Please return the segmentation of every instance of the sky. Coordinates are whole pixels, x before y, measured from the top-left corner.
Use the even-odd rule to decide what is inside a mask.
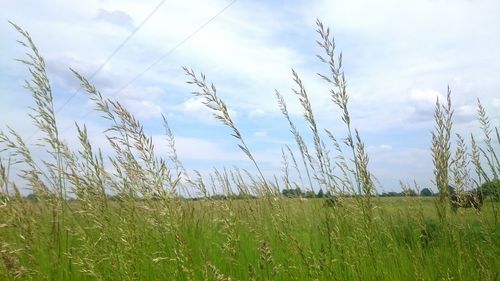
[[[471,133],[477,134],[476,101],[480,98],[495,126],[500,125],[500,16],[500,0],[315,1],[213,0],[207,1],[167,0],[148,18],[160,1],[102,0],[75,1],[57,0],[35,1],[1,1],[0,22],[0,130],[12,126],[33,145],[38,136],[28,116],[33,101],[22,85],[28,74],[25,67],[13,59],[23,57],[25,50],[15,41],[21,38],[7,21],[12,21],[29,32],[46,62],[52,85],[58,125],[63,139],[76,148],[77,139],[74,123],[86,124],[93,143],[107,150],[103,132],[109,124],[100,118],[69,68],[75,69],[89,78],[126,38],[133,35],[90,81],[107,97],[122,103],[142,122],[147,133],[154,137],[159,154],[167,152],[161,114],[167,117],[175,137],[178,154],[188,170],[199,170],[206,174],[213,169],[234,166],[252,169],[252,165],[238,148],[228,129],[213,119],[200,98],[191,94],[196,88],[188,84],[183,66],[205,74],[229,108],[231,115],[266,176],[281,175],[281,148],[286,144],[297,150],[286,121],[281,114],[274,95],[276,89],[284,96],[293,119],[309,143],[311,138],[303,118],[297,96],[293,92],[292,68],[298,72],[308,92],[319,127],[329,129],[339,140],[347,135],[341,120],[341,113],[331,100],[328,86],[316,73],[326,73],[327,69],[315,56],[322,51],[317,45],[316,18],[330,27],[335,39],[337,52],[342,52],[353,126],[359,130],[370,158],[369,168],[380,183],[379,192],[400,190],[399,181],[412,182],[433,189],[433,167],[430,148],[434,106],[437,97],[443,99],[450,86],[455,111],[454,132],[467,136]]]

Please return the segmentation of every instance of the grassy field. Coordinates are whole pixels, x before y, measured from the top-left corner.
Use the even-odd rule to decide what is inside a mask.
[[[265,177],[244,138],[230,116],[227,106],[204,75],[185,67],[188,83],[198,90],[192,94],[202,98],[217,120],[228,127],[242,152],[254,166],[255,170],[233,169],[214,170],[208,178],[185,168],[176,153],[175,139],[165,118],[164,123],[170,150],[167,157],[157,156],[152,140],[135,117],[118,102],[106,98],[84,77],[73,71],[99,113],[110,126],[104,133],[113,152],[104,156],[99,147],[93,147],[84,125],[76,124],[79,143],[70,145],[60,138],[54,110],[51,86],[46,74],[45,63],[28,33],[14,25],[22,38],[21,45],[27,49],[27,58],[20,60],[29,68],[31,76],[25,84],[35,103],[29,115],[42,137],[34,143],[45,150],[43,159],[34,159],[31,145],[14,129],[0,130],[0,271],[0,280],[412,280],[500,280],[499,186],[495,186],[500,170],[496,148],[500,142],[499,127],[491,123],[479,100],[477,107],[481,136],[471,136],[470,141],[452,131],[453,109],[449,92],[446,101],[436,101],[435,126],[430,146],[433,162],[434,182],[439,192],[436,197],[410,197],[384,198],[378,197],[364,144],[359,133],[352,125],[348,107],[349,99],[340,56],[336,56],[334,42],[329,30],[318,21],[320,61],[326,65],[327,73],[319,75],[331,88],[331,100],[340,110],[345,130],[339,138],[317,126],[307,93],[298,74],[293,70],[294,91],[304,112],[304,121],[310,130],[307,134],[300,133],[288,112],[286,103],[280,93],[276,92],[278,105],[290,128],[297,149],[283,146],[283,168],[273,177]],[[334,206],[325,203],[326,199],[285,198],[284,190],[293,192],[298,187],[326,191],[338,198]],[[470,208],[451,209],[450,199],[458,198],[454,205],[466,205],[468,198],[479,198],[485,183],[489,184],[489,194],[480,211]],[[214,195],[222,193],[232,200],[214,200]],[[18,174],[11,175],[12,166],[17,168]],[[27,188],[32,196],[26,198]],[[198,200],[186,195],[195,194]]]
[[[500,264],[500,229],[497,222],[499,203],[487,202],[480,214],[472,209],[461,209],[444,223],[438,219],[434,198],[373,198],[374,210],[369,221],[354,198],[347,198],[337,207],[325,206],[323,199],[281,199],[215,200],[191,201],[183,200],[136,202],[110,202],[100,210],[91,210],[76,201],[53,211],[43,202],[20,202],[1,207],[0,212],[2,242],[0,276],[2,280],[13,280],[17,277],[29,280],[498,280]]]

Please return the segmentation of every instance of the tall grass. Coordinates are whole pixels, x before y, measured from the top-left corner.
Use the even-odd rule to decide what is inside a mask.
[[[27,58],[19,60],[28,67],[31,76],[25,85],[36,103],[29,114],[42,136],[36,143],[47,150],[47,158],[36,160],[24,138],[11,127],[0,133],[0,280],[373,280],[499,280],[500,230],[498,226],[498,202],[487,202],[481,212],[461,209],[456,213],[449,213],[448,184],[453,183],[459,192],[466,192],[472,181],[477,188],[484,182],[497,179],[500,169],[495,143],[500,143],[498,128],[491,124],[484,107],[478,102],[478,119],[483,136],[471,137],[470,147],[461,135],[457,135],[455,150],[451,146],[453,113],[450,90],[445,104],[437,101],[435,111],[436,128],[432,135],[431,151],[434,162],[435,183],[439,190],[439,198],[400,198],[382,199],[377,196],[365,146],[351,119],[346,79],[342,67],[342,54],[336,55],[334,40],[328,29],[318,20],[318,44],[322,53],[318,58],[327,66],[326,73],[318,76],[330,86],[330,99],[342,111],[339,120],[346,127],[339,137],[330,130],[319,127],[305,86],[297,72],[292,69],[292,79],[295,85],[292,96],[299,100],[309,132],[299,132],[283,95],[276,91],[277,101],[297,147],[284,146],[282,152],[282,174],[271,177],[264,176],[259,164],[215,86],[189,68],[184,69],[196,96],[203,98],[205,105],[212,110],[216,119],[226,126],[256,170],[216,169],[206,179],[197,171],[188,171],[177,154],[174,136],[165,117],[164,123],[169,151],[167,159],[157,155],[152,138],[146,134],[140,122],[121,103],[105,98],[83,75],[71,70],[109,127],[104,133],[113,152],[105,156],[99,147],[93,146],[85,125],[75,123],[80,147],[70,147],[60,138],[54,110],[52,93],[43,58],[27,32],[13,24],[22,38],[21,45],[28,50]],[[321,188],[336,196],[335,204],[326,204],[324,199],[290,199],[280,196],[280,190],[297,187],[316,191]],[[23,197],[26,187],[33,193],[31,201]],[[12,166],[21,170],[16,176],[11,174]]]

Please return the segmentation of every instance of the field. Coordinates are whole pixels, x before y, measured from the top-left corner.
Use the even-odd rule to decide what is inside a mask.
[[[15,275],[34,280],[354,280],[497,280],[500,266],[500,229],[497,222],[500,204],[487,201],[480,215],[471,209],[461,209],[444,223],[439,221],[435,208],[435,199],[408,198],[373,198],[375,207],[369,221],[353,198],[348,198],[334,207],[325,206],[323,199],[254,199],[230,200],[123,202],[114,201],[90,211],[79,203],[73,202],[60,209],[51,210],[42,203],[25,202],[3,207],[0,219],[10,227],[1,227],[3,265],[0,273],[3,280],[13,280]]]
[[[27,58],[20,61],[30,69],[31,76],[25,85],[35,101],[30,117],[43,136],[35,144],[45,150],[43,159],[36,159],[25,139],[12,128],[0,133],[0,280],[500,280],[499,174],[500,168],[496,147],[500,144],[499,128],[491,123],[479,100],[477,108],[481,136],[471,136],[470,144],[459,134],[452,134],[453,114],[450,92],[445,101],[436,101],[435,126],[430,147],[434,165],[435,184],[439,192],[435,196],[379,197],[375,185],[376,179],[369,169],[369,159],[359,132],[351,125],[348,94],[340,56],[336,56],[334,43],[329,30],[318,21],[319,46],[323,53],[319,60],[327,65],[327,75],[319,74],[331,88],[331,100],[340,109],[345,130],[339,141],[330,131],[318,128],[306,91],[297,72],[292,73],[305,122],[310,131],[308,135],[300,134],[289,113],[283,97],[276,91],[278,105],[289,126],[298,150],[283,148],[283,169],[274,177],[265,176],[216,89],[203,75],[185,67],[188,83],[198,90],[193,95],[204,98],[204,104],[213,111],[215,118],[228,128],[242,152],[254,166],[253,172],[239,168],[216,170],[207,177],[185,168],[176,153],[175,139],[165,118],[164,122],[170,150],[168,158],[158,156],[151,138],[144,131],[140,122],[118,102],[106,98],[83,76],[72,70],[98,112],[111,125],[105,134],[113,153],[106,155],[93,145],[83,124],[76,124],[79,142],[70,146],[60,138],[44,61],[27,32],[15,25],[28,52]],[[300,188],[304,187],[325,191],[326,198],[301,198]],[[482,206],[481,210],[453,207],[471,205],[467,198]],[[16,176],[10,173],[12,166],[18,167]],[[404,185],[406,194],[413,194]]]

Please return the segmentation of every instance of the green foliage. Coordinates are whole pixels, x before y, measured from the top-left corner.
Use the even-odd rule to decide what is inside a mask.
[[[317,194],[317,198],[323,198],[324,196],[324,194],[323,189],[320,189]]]
[[[378,196],[382,197],[411,197],[416,196],[418,195],[416,191],[413,189],[409,188],[405,188],[402,192],[398,192],[392,191],[388,192],[384,192]],[[432,192],[427,196],[431,196],[433,195]]]
[[[391,191],[389,192],[384,192],[379,196],[384,197],[397,197],[404,196],[404,193],[402,192],[397,192]]]
[[[299,197],[303,197],[304,195],[304,194],[300,188],[296,188],[294,189],[284,189],[282,190],[282,194],[283,196],[291,198],[292,197],[298,198]]]
[[[433,192],[428,188],[423,188],[420,192],[420,196],[428,197],[429,196],[433,196]]]
[[[492,180],[482,184],[480,188],[480,190],[487,191],[487,196],[498,202],[500,201],[500,181],[499,179],[495,179],[493,180]]]
[[[305,198],[315,198],[316,196],[317,195],[313,192],[315,191],[306,191],[304,195]]]
[[[27,200],[34,201],[38,201],[37,195],[33,193],[28,194],[25,198]]]

